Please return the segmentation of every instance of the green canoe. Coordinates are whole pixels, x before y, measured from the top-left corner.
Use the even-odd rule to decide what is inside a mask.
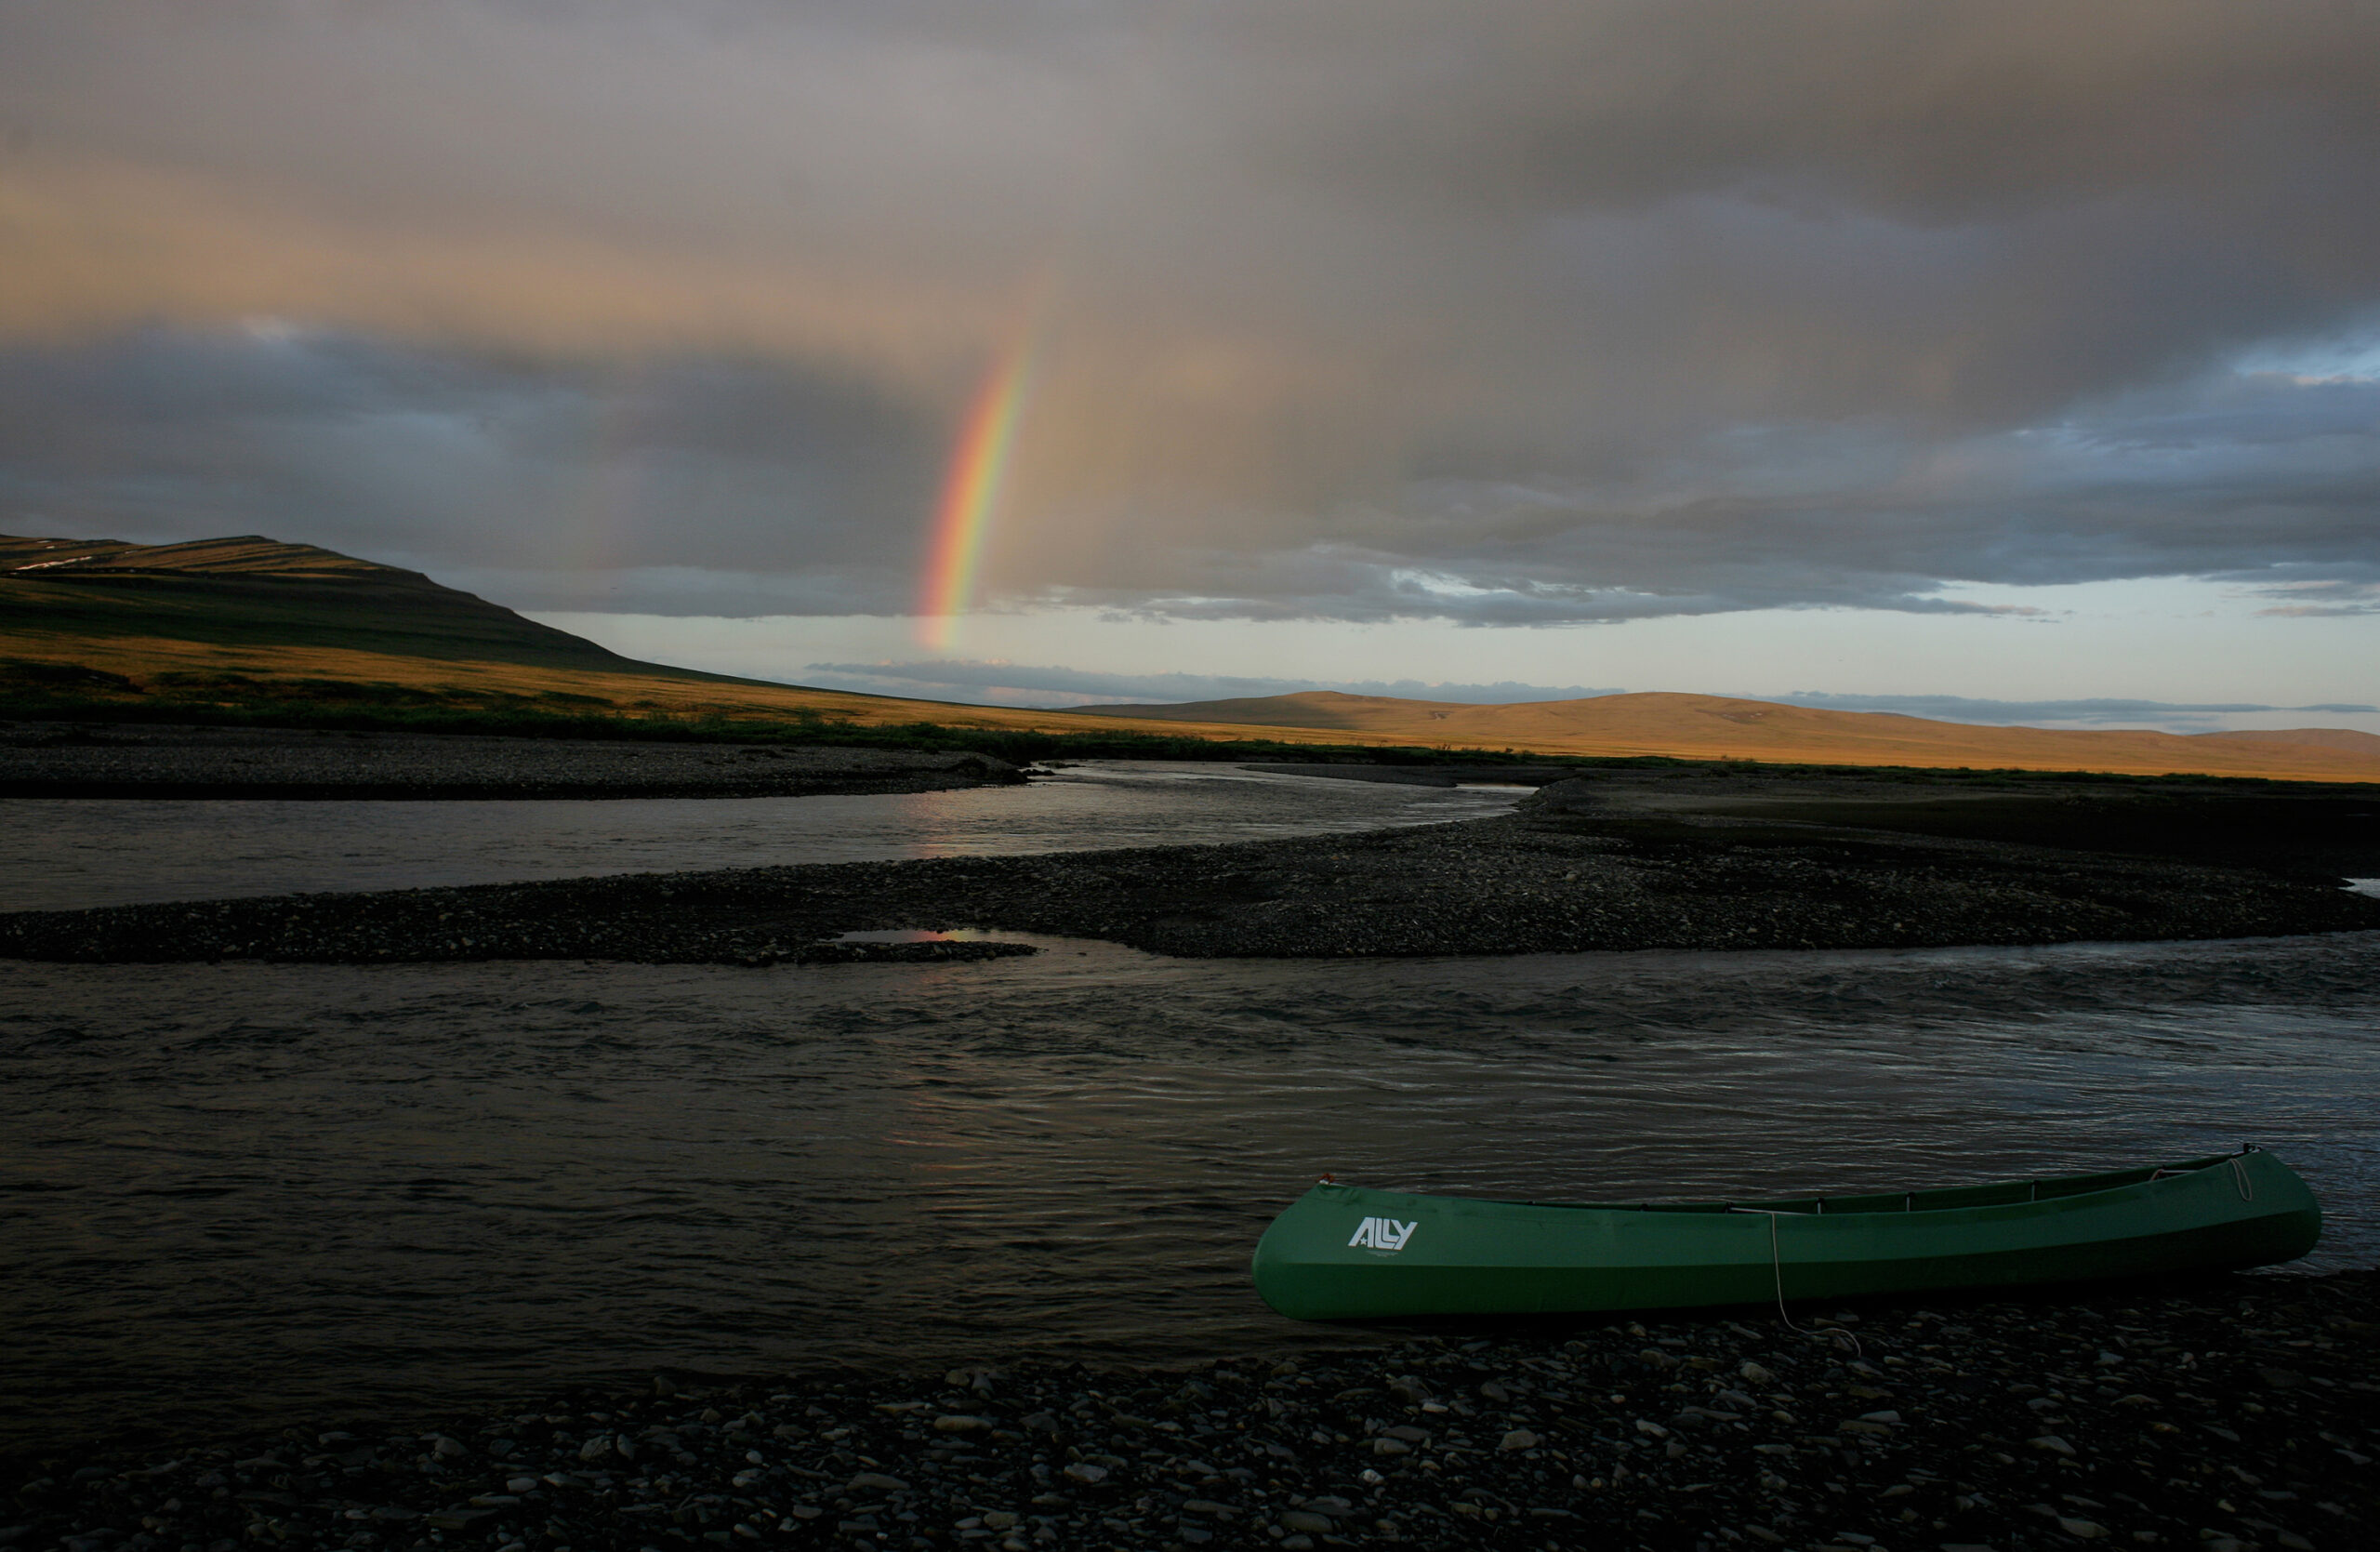
[[[1258,1243],[1251,1267],[1258,1293],[1279,1314],[1301,1320],[1649,1309],[1990,1287],[2264,1265],[2295,1259],[2314,1247],[2321,1227],[2319,1207],[2303,1180],[2272,1155],[2252,1147],[2238,1153],[2115,1173],[1916,1192],[1785,1200],[1632,1205],[1484,1200],[1369,1190],[1324,1181],[1276,1218]]]

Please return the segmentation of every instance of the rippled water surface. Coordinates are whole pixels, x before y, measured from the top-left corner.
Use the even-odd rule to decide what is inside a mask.
[[[2189,1156],[2256,1140],[2304,1170],[2331,1214],[2320,1266],[2380,1257],[2380,934],[2311,939],[2016,950],[1711,955],[1598,955],[1337,963],[1168,961],[1101,945],[1051,942],[1042,956],[977,964],[761,969],[509,964],[347,969],[234,964],[140,969],[0,964],[0,1448],[161,1419],[177,1427],[441,1405],[667,1363],[747,1373],[1046,1352],[1145,1360],[1366,1338],[1289,1325],[1254,1299],[1244,1262],[1265,1220],[1319,1173],[1442,1191],[1597,1197],[1908,1187]]]
[[[916,794],[783,798],[521,801],[152,802],[131,800],[0,800],[0,910],[41,909],[299,892],[372,890],[630,872],[1240,841],[1477,817],[1510,807],[1519,789],[1435,789],[1253,772],[1208,763],[1086,762],[1028,785]]]

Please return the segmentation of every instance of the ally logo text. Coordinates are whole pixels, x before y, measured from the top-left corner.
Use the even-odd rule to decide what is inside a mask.
[[[1418,1221],[1404,1222],[1383,1217],[1366,1217],[1348,1242],[1349,1248],[1363,1248],[1383,1252],[1397,1252],[1404,1248],[1418,1227]]]

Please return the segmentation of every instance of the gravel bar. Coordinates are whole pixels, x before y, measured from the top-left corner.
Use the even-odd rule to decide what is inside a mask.
[[[916,792],[1023,781],[1011,763],[987,755],[827,747],[553,738],[128,724],[0,724],[0,798],[323,800],[716,798]]]
[[[811,960],[815,944],[853,931],[978,929],[1105,940],[1175,956],[1321,958],[1635,949],[1838,948],[2235,937],[2380,928],[2380,901],[2314,882],[2248,870],[1990,842],[1666,818],[1658,827],[1540,809],[1480,821],[1276,841],[1048,855],[816,865],[0,915],[0,957],[80,962],[367,962],[549,959],[765,965]]]
[[[729,1382],[681,1373],[629,1389],[582,1389],[438,1418],[319,1420],[259,1439],[178,1441],[139,1454],[55,1453],[13,1462],[14,1497],[0,1497],[0,1545],[76,1552],[244,1552],[250,1548],[525,1552],[761,1547],[1277,1548],[1392,1545],[1497,1547],[1801,1548],[1815,1552],[2062,1548],[2090,1543],[2244,1552],[2363,1546],[2380,1515],[2380,1271],[2319,1277],[2237,1276],[1987,1302],[1871,1303],[1785,1329],[1771,1312],[1440,1333],[1320,1357],[1236,1359],[1161,1373],[998,1361],[933,1374],[814,1374]]]

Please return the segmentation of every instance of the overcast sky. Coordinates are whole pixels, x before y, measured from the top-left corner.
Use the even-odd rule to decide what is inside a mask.
[[[1461,0],[15,0],[0,8],[0,531],[160,540],[252,531],[400,563],[641,651],[799,679],[812,664],[945,665],[944,694],[984,691],[947,660],[1038,663],[1038,671],[1382,684],[1691,689],[2304,706],[2380,698],[2380,6],[2305,1]],[[948,652],[907,645],[932,511],[970,396],[1013,355],[1033,365],[970,619]]]

